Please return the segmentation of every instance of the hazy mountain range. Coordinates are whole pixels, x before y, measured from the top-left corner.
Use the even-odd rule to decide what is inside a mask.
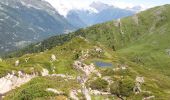
[[[0,3],[0,52],[2,53],[17,49],[22,47],[30,43],[41,40],[48,37],[53,35],[67,33],[71,31],[75,30],[79,28],[85,27],[99,23],[105,22],[110,20],[117,19],[135,14],[135,13],[141,9],[136,10],[128,9],[123,9],[99,2],[94,2],[89,6],[94,10],[73,9],[68,12],[67,16],[64,16],[59,13],[58,10],[51,6],[48,2],[41,0],[1,0]]]
[[[134,14],[142,10],[142,7],[140,6],[136,6],[132,8],[123,9],[121,8],[116,7],[112,5],[107,4],[100,2],[93,2],[90,6],[91,9],[86,10],[84,9],[73,9],[69,11],[66,17],[70,23],[71,23],[75,26],[79,25],[78,26],[80,27],[92,25],[96,24],[101,23],[115,19],[117,19],[129,16]],[[71,21],[73,20],[75,19],[75,21]]]

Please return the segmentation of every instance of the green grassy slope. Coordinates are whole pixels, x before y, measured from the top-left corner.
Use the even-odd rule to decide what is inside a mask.
[[[106,49],[106,50],[103,55],[99,57],[100,54],[95,53],[94,48],[95,50],[95,46],[101,47],[101,48],[105,49],[104,47],[97,44],[90,43],[90,42],[81,37],[77,37],[63,44],[64,45],[59,46],[47,51],[40,53],[29,54],[19,57],[12,58],[3,60],[0,64],[5,67],[0,67],[0,72],[4,73],[0,73],[1,76],[5,76],[8,72],[4,72],[4,68],[5,69],[8,69],[10,73],[11,70],[18,71],[20,70],[26,73],[30,74],[34,72],[34,73],[42,71],[42,68],[48,69],[51,75],[52,74],[61,74],[70,75],[74,77],[78,77],[76,76],[82,75],[82,72],[74,69],[73,66],[74,61],[78,59],[82,54],[82,51],[91,50],[90,55],[91,55],[87,61],[86,62],[88,63],[93,62],[97,59],[104,60],[104,62],[107,58],[110,62],[112,58],[112,54],[109,53],[109,49]],[[28,83],[6,94],[5,100],[11,100],[9,99],[16,100],[21,100],[25,99],[30,100],[35,99],[42,100],[60,98],[56,94],[49,92],[46,91],[47,88],[53,88],[64,92],[64,97],[69,97],[69,91],[73,89],[80,89],[80,83],[77,83],[76,79],[74,80],[70,80],[66,81],[65,79],[58,77],[43,77],[39,76]],[[50,58],[52,54],[56,55],[57,59],[57,60],[52,62]],[[16,60],[19,60],[20,62],[19,66],[15,67],[16,66],[13,66]],[[28,62],[24,62],[26,58],[29,58]],[[54,72],[52,71],[54,68]]]
[[[75,32],[65,35],[63,35],[52,37],[46,40],[36,44],[33,44],[13,54],[13,56],[27,54],[25,53],[40,52],[49,49],[58,45],[62,45],[64,42],[68,41],[76,36],[80,35],[86,38],[91,41],[95,42],[99,42],[105,45],[114,49],[115,50],[119,50],[123,48],[125,48],[133,44],[142,39],[146,39],[149,43],[148,37],[149,38],[148,36],[152,37],[151,34],[155,36],[155,40],[158,36],[158,30],[162,33],[167,34],[169,30],[168,31],[169,21],[169,15],[170,5],[163,5],[165,6],[156,7],[142,12],[131,17],[124,18],[119,21],[112,21],[101,24],[95,25],[84,29],[80,29]]]
[[[101,73],[103,77],[109,75],[114,82],[120,81],[119,78],[123,76],[123,79],[130,79],[134,83],[136,76],[141,76],[145,77],[145,84],[142,85],[142,90],[148,91],[152,92],[148,94],[146,93],[142,93],[135,95],[130,89],[126,92],[130,93],[126,99],[133,99],[140,100],[144,97],[148,95],[154,95],[158,99],[165,99],[169,98],[169,92],[170,84],[169,86],[170,78],[158,71],[152,70],[150,66],[147,67],[139,63],[134,62],[121,55],[120,56],[120,52],[117,53],[99,43],[97,44],[92,43],[80,37],[76,37],[63,45],[59,46],[47,51],[40,53],[29,54],[18,58],[13,58],[7,59],[3,61],[5,67],[1,68],[0,72],[4,72],[3,68],[4,69],[13,70],[18,71],[16,70],[21,70],[26,73],[39,72],[44,68],[48,69],[51,74],[63,74],[70,75],[76,77],[80,75],[81,76],[83,72],[78,71],[73,68],[73,62],[78,59],[79,55],[80,57],[83,51],[89,50],[90,56],[84,62],[87,64],[93,63],[96,61],[100,61],[112,63],[114,67],[108,67],[104,68],[96,67]],[[20,100],[24,99],[31,100],[33,99],[38,100],[61,98],[60,96],[69,97],[69,91],[72,89],[80,89],[80,84],[75,80],[64,81],[65,79],[58,77],[42,77],[40,76],[34,79],[33,79],[28,83],[6,94],[5,100],[8,100],[12,98],[12,100]],[[92,75],[88,81],[87,87],[91,87],[96,86],[93,88],[99,88],[103,87],[102,84],[96,82],[92,82],[96,76]],[[117,67],[121,64],[124,64],[128,66],[128,70],[123,71],[119,71],[113,72],[113,68]],[[56,89],[65,93],[64,95],[57,95],[51,92],[46,91],[47,88],[52,88]],[[92,98],[108,98],[111,100],[118,97],[114,96],[92,96]],[[104,52],[100,54],[93,51],[96,46],[102,48]],[[53,62],[50,61],[50,56],[55,53],[57,60]],[[16,60],[20,59],[20,65],[17,67],[12,66]],[[29,58],[30,58],[26,64],[25,58]],[[123,86],[128,88],[128,83]],[[55,72],[52,71],[55,65]],[[80,94],[81,99],[83,94]],[[7,67],[7,63],[9,67]],[[31,69],[34,68],[34,70]]]
[[[137,59],[143,64],[154,67],[155,69],[159,69],[163,72],[166,72],[168,76],[170,73],[167,72],[169,67],[168,67],[170,63],[168,54],[166,53],[166,49],[170,49],[169,45],[170,37],[169,33],[170,31],[169,27],[170,19],[170,5],[163,5],[165,6],[156,7],[140,13],[134,16],[125,18],[120,20],[120,22],[118,21],[114,21],[108,22],[101,24],[96,25],[85,29],[81,29],[73,33],[66,35],[59,36],[53,37],[35,45],[31,45],[28,47],[14,54],[11,56],[22,55],[26,53],[37,52],[45,51],[43,50],[50,49],[58,45],[62,45],[64,42],[68,41],[76,36],[80,35],[95,43],[101,42],[100,43],[117,51],[121,54],[125,55],[133,61]],[[161,68],[164,67],[165,69]],[[145,56],[148,55],[150,56]]]

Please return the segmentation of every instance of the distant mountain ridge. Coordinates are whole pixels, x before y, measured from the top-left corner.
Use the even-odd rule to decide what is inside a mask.
[[[131,10],[134,8],[130,9],[124,9],[120,8],[107,4],[100,2],[94,2],[89,6],[93,9],[95,9],[95,11],[82,9],[73,9],[70,11],[68,13],[66,18],[67,18],[69,22],[73,21],[69,18],[77,19],[79,22],[80,27],[85,26],[90,26],[95,24],[102,23],[104,22],[113,20],[118,19],[129,16],[133,15],[138,11],[140,11],[140,9]],[[80,20],[82,21],[79,21]],[[73,24],[74,26],[74,23]]]

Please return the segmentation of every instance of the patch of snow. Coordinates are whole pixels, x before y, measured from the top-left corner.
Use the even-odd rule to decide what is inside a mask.
[[[41,27],[38,27],[38,29],[44,32],[47,31]]]
[[[0,19],[0,21],[4,21],[4,19]]]

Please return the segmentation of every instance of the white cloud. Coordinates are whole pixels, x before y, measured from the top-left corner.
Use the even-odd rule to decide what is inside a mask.
[[[56,9],[61,15],[66,16],[68,12],[72,9],[91,9],[89,6],[89,2],[84,1],[80,0],[44,0],[50,3],[55,9],[56,7]]]
[[[130,8],[134,6],[135,6],[135,5],[131,3],[119,2],[114,2],[114,4],[113,5],[120,8],[125,8],[130,7]]]
[[[135,6],[137,6],[132,3],[123,2],[116,0],[44,0],[47,1],[55,8],[56,8],[56,9],[59,13],[60,14],[66,17],[68,12],[72,9],[83,9],[87,10],[87,9],[91,11],[98,12],[94,9],[89,7],[90,4],[95,1],[100,1],[106,3],[110,5],[113,5],[120,8],[131,8]],[[146,8],[143,6],[142,6],[142,7]]]

